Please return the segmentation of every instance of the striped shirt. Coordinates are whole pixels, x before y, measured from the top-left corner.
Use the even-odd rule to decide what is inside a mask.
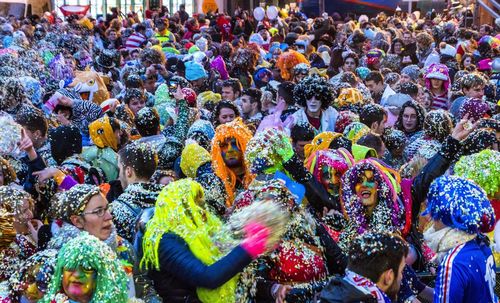
[[[136,32],[135,32],[128,38],[125,44],[125,47],[128,49],[134,49],[139,48],[143,46],[147,40],[146,36],[143,35],[143,34]]]
[[[442,95],[436,95],[432,94],[433,100],[432,104],[432,108],[433,110],[438,109],[448,110],[448,93],[446,92]]]
[[[465,243],[452,248],[444,258],[439,265],[436,279],[434,299],[434,303],[464,303],[473,302],[488,303],[499,302],[494,292],[496,278],[495,271],[496,266],[491,250],[487,244],[478,237]]]

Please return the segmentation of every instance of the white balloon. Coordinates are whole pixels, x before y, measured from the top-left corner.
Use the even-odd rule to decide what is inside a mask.
[[[267,13],[266,11],[267,17],[271,20],[277,19],[279,10],[276,6],[270,6],[269,8],[268,6]]]
[[[261,7],[256,7],[253,12],[253,15],[256,20],[259,21],[263,20],[265,16],[265,10]]]

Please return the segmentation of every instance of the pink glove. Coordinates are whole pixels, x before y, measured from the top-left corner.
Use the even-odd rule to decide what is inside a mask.
[[[241,244],[242,248],[254,259],[266,251],[267,241],[270,233],[269,228],[259,223],[251,222],[244,227],[245,238]]]

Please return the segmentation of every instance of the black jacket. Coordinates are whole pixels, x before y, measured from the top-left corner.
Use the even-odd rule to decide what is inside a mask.
[[[320,295],[320,302],[323,303],[376,303],[377,299],[369,294],[365,294],[359,290],[354,286],[348,282],[341,276],[337,276],[333,278],[323,290]]]
[[[139,215],[144,209],[155,206],[156,200],[163,187],[161,185],[149,183],[135,183],[127,186],[125,190],[116,200],[112,202],[112,208],[113,222],[119,235],[128,241],[133,243],[134,237],[136,220]]]
[[[160,264],[160,271],[150,270],[148,274],[152,281],[156,291],[162,298],[164,302],[175,303],[200,303],[196,293],[196,288],[200,287],[214,289],[222,285],[244,269],[252,260],[246,251],[239,245],[221,259],[211,265],[206,265],[199,260],[193,253],[186,242],[180,237],[172,233],[165,233],[160,241],[158,252]]]

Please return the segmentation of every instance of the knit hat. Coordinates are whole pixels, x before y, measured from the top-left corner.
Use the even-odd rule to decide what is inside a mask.
[[[426,83],[426,85],[429,89],[430,85],[430,79],[436,79],[443,80],[444,82],[444,86],[445,90],[448,90],[449,83],[450,81],[449,76],[449,72],[448,67],[442,64],[436,63],[434,63],[429,66],[425,75]]]
[[[467,113],[469,115],[469,119],[476,121],[482,118],[486,118],[491,116],[491,110],[489,105],[485,102],[480,99],[474,98],[470,98],[465,100],[460,107],[458,119],[462,119]]]
[[[444,43],[440,44],[440,49],[439,47],[440,54],[445,55],[447,55],[451,57],[455,57],[457,52],[457,50],[452,46],[448,44]]]
[[[351,111],[347,110],[345,111],[340,111],[336,121],[335,124],[335,130],[340,133],[343,133],[346,127],[353,122],[359,122],[359,115]]]
[[[114,134],[114,132],[111,126],[109,117],[106,115],[101,118],[89,124],[89,133],[93,143],[100,148],[110,147],[117,152],[118,147],[118,143]]]
[[[434,220],[440,220],[447,226],[461,230],[471,234],[483,233],[491,231],[495,223],[494,211],[484,190],[473,182],[464,178],[455,176],[441,176],[432,182],[427,197],[427,207],[422,215],[430,214]]]
[[[359,67],[355,69],[357,75],[363,80],[365,80],[368,75],[371,71],[369,68],[365,67]]]
[[[191,142],[185,146],[182,152],[180,163],[181,168],[183,173],[189,178],[196,178],[198,168],[203,164],[211,162],[211,158],[209,152],[203,148],[195,142]]]
[[[84,210],[86,206],[92,197],[101,193],[100,188],[97,186],[86,184],[77,184],[68,190],[61,193],[58,197],[58,199],[53,200],[51,207],[51,214],[54,219],[61,219],[69,223],[72,215],[80,215]]]
[[[408,65],[401,70],[401,75],[403,75],[404,74],[409,76],[412,80],[412,81],[416,83],[418,80],[420,69],[418,66],[419,65]]]
[[[360,122],[353,122],[346,127],[343,133],[343,135],[354,143],[355,143],[363,136],[369,133],[370,132],[370,128],[364,124]]]
[[[197,80],[203,78],[207,78],[208,76],[205,70],[201,64],[191,61],[189,61],[184,63],[186,68],[185,74],[187,80],[192,81]]]
[[[225,62],[222,57],[223,56],[218,56],[211,62],[210,66],[218,71],[220,75],[222,80],[226,80],[230,77],[229,76]]]

